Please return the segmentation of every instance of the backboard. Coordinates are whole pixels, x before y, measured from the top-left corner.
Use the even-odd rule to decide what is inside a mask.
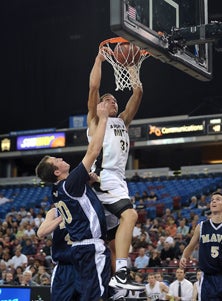
[[[200,33],[200,39],[194,44],[187,44],[179,43],[172,39],[174,30],[190,27],[194,32],[199,25],[208,23],[208,5],[207,0],[110,0],[110,26],[112,31],[116,34],[143,48],[152,53],[153,56],[165,63],[172,65],[177,68],[201,81],[208,81],[212,79],[212,42],[204,42],[204,33],[201,32],[201,28],[198,29]]]

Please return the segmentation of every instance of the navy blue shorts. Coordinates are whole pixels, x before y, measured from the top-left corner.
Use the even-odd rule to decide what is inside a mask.
[[[91,301],[106,300],[108,297],[108,287],[111,275],[111,263],[110,252],[108,248],[99,240],[92,243],[88,240],[89,242],[85,241],[80,244],[75,244],[72,248],[72,256],[73,264],[75,267],[76,273],[78,276],[78,292],[80,292],[80,297],[74,301]]]
[[[222,301],[222,274],[209,275],[204,273],[201,288],[201,301]]]
[[[53,271],[52,277],[51,290],[51,301],[70,301],[79,300],[77,299],[78,297],[80,292],[78,292],[79,283],[78,282],[79,280],[76,274],[75,268],[72,264],[68,265],[59,264],[57,265],[56,265]]]

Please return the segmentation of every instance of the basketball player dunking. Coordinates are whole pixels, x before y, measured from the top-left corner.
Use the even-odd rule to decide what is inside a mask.
[[[120,224],[117,230],[115,238],[116,258],[116,272],[110,282],[109,286],[134,290],[144,289],[144,287],[140,287],[130,281],[129,272],[127,268],[127,262],[129,250],[132,238],[132,232],[138,217],[137,213],[133,208],[128,192],[127,184],[125,180],[125,171],[129,150],[129,144],[128,128],[138,110],[143,94],[142,83],[133,89],[133,93],[126,105],[125,110],[118,115],[118,106],[117,101],[112,94],[107,93],[100,97],[99,90],[100,88],[102,64],[105,59],[103,55],[99,53],[96,58],[90,74],[87,123],[88,121],[88,138],[90,142],[98,125],[98,118],[96,112],[96,107],[99,102],[104,102],[108,104],[109,114],[102,150],[99,156],[95,162],[92,171],[99,175],[100,181],[95,189],[99,198],[107,210],[120,219]]]

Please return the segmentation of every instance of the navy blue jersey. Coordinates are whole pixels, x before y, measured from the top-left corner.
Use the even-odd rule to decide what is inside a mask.
[[[218,224],[217,225],[213,224],[212,220],[207,220],[200,223],[200,232],[199,255],[199,266],[202,271],[207,274],[222,274],[222,223]]]
[[[65,229],[65,225],[62,221],[57,228],[53,231],[52,238],[53,236],[51,251],[52,258],[55,263],[59,262],[62,264],[71,264],[70,258],[71,256],[71,252],[72,242],[66,228]]]
[[[93,238],[106,240],[106,221],[103,207],[100,201],[94,192],[88,184],[89,176],[87,171],[81,162],[76,168],[72,170],[66,179],[59,182],[53,186],[53,202],[58,209],[64,220],[66,228],[70,236],[70,239],[74,242]]]

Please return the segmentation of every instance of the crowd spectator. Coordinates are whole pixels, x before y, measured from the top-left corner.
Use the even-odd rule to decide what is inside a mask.
[[[23,238],[25,229],[24,226],[25,225],[19,225],[18,228],[16,235],[15,233],[16,238],[20,240],[21,239]]]
[[[5,279],[2,284],[2,285],[6,285],[11,286],[18,285],[18,283],[14,280],[14,276],[13,271],[9,271],[9,269],[6,273]]]
[[[23,266],[21,267],[26,268],[28,261],[28,259],[26,255],[21,253],[21,250],[22,248],[20,244],[19,246],[17,246],[15,250],[15,254],[10,261],[10,265],[15,269],[19,266]]]
[[[134,227],[132,237],[133,241],[139,238],[142,232],[142,225],[141,223],[137,221]]]
[[[18,215],[21,215],[21,218],[24,218],[27,214],[27,209],[26,211],[25,207],[20,207],[20,210],[18,211]]]
[[[36,253],[36,249],[34,245],[33,244],[33,240],[32,242],[31,238],[28,237],[27,239],[26,237],[22,245],[22,249],[21,252],[25,255],[35,255]]]
[[[165,212],[161,218],[162,222],[165,224],[167,224],[169,219],[169,218],[174,219],[174,215],[172,213],[170,208],[166,208],[165,211]]]
[[[166,235],[173,237],[176,235],[177,231],[177,226],[175,220],[175,218],[173,217],[169,217],[167,221],[166,228],[165,226]]]
[[[175,257],[176,259],[180,259],[186,246],[186,243],[184,242],[180,242],[178,248],[175,248]]]
[[[158,200],[158,197],[154,190],[151,190],[147,197],[147,200],[150,201],[154,201]]]
[[[41,277],[44,273],[45,276],[46,274],[49,276],[50,276],[48,272],[47,274],[46,268],[44,265],[40,265],[38,268],[38,269],[37,273],[33,276],[33,280],[38,284],[41,284]]]
[[[139,255],[135,258],[134,267],[136,267],[138,269],[144,268],[148,266],[149,262],[149,257],[144,253],[146,253],[146,249],[144,248],[140,248],[138,254]]]
[[[198,204],[198,200],[196,196],[192,196],[190,199],[190,202],[188,208],[191,209],[197,208]]]
[[[35,230],[34,230],[32,225],[28,222],[27,223],[25,226],[24,235],[28,236],[29,237],[34,237],[36,235]],[[31,213],[27,213],[30,214],[31,216]]]
[[[5,264],[8,269],[11,265],[11,256],[9,252],[6,251],[8,250],[4,250],[3,253],[2,257],[1,262],[5,263]]]
[[[199,201],[198,199],[198,204],[197,208],[201,209],[202,211],[202,212],[207,209],[207,204],[206,195],[204,194],[203,193],[200,197]]]
[[[23,273],[21,279],[20,277],[21,285],[24,286],[39,286],[39,284],[35,282],[32,278],[32,274],[31,270],[25,270]]]
[[[160,254],[163,248],[164,248],[164,244],[166,237],[161,235],[160,237],[159,235],[159,238],[157,242],[157,250]]]
[[[11,200],[6,197],[1,193],[0,194],[0,205],[2,205],[8,202],[12,202],[12,200]]]
[[[15,269],[14,276],[14,280],[15,280],[17,284],[20,284],[21,283],[21,279],[23,275],[24,269],[24,268],[20,266],[16,266],[18,267]]]
[[[167,266],[169,262],[175,258],[175,250],[173,246],[173,244],[172,244],[166,239],[164,243],[164,246],[162,250],[161,249],[160,258],[162,263],[163,261],[163,266],[164,264],[164,262]]]
[[[6,214],[5,218],[6,220],[9,216],[13,216],[11,217],[15,219],[18,213],[16,209],[14,208],[16,207],[11,207],[9,212]]]
[[[148,196],[148,194],[146,190],[145,189],[142,193],[141,198],[143,199],[144,203],[146,203]]]
[[[147,248],[147,247],[149,244],[148,240],[147,242],[147,237],[145,233],[141,233],[141,234],[136,240],[135,238],[132,244],[133,249],[135,250],[141,248]]]
[[[179,221],[179,226],[177,228],[177,232],[175,233],[180,234],[182,234],[183,237],[186,237],[189,232],[189,226],[186,225],[186,220],[185,218],[181,218]]]
[[[51,278],[49,274],[47,273],[43,273],[40,277],[40,285],[45,286],[50,286],[51,280]]]
[[[161,265],[160,253],[156,250],[158,249],[153,249],[151,253],[150,252],[150,257],[148,266],[151,267],[160,267]]]
[[[44,218],[41,213],[38,213],[36,217],[34,219],[34,225],[37,230],[41,224],[44,220]]]
[[[146,207],[145,203],[143,198],[140,198],[136,203],[135,208],[138,212],[139,211],[143,210],[144,211]]]

